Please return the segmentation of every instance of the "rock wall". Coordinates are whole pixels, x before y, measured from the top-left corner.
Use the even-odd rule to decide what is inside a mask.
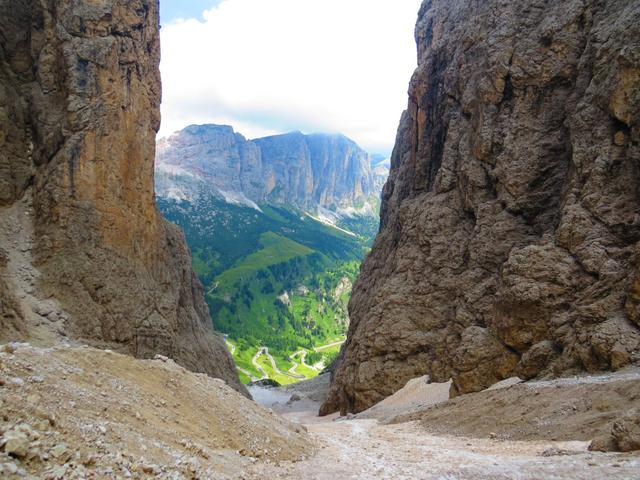
[[[299,132],[295,132],[252,140],[247,140],[229,126],[215,125],[193,125],[158,141],[157,169],[159,194],[166,196],[171,194],[171,190],[178,187],[178,183],[196,179],[204,182],[228,193],[242,194],[253,202],[269,201],[274,203],[295,205],[301,208],[328,207],[353,207],[363,202],[376,192],[374,175],[371,170],[369,155],[346,136],[319,134],[305,135]],[[189,190],[197,190],[197,186],[191,186]]]
[[[159,25],[157,0],[56,1],[52,0],[0,0],[0,215],[5,221],[20,205],[22,227],[2,243],[0,290],[3,340],[29,336],[29,327],[20,324],[43,316],[60,322],[58,334],[99,346],[112,348],[141,357],[150,357],[157,353],[168,355],[186,367],[220,377],[241,390],[237,374],[223,341],[214,333],[200,284],[191,270],[190,257],[180,230],[162,219],[155,207],[153,177],[156,132],[160,122]],[[21,274],[33,267],[34,273],[26,290],[20,288]],[[19,232],[33,230],[29,243],[17,241]],[[43,312],[42,301],[50,302]]]
[[[401,118],[388,181],[384,187],[380,234],[364,264],[350,304],[351,325],[323,412],[363,410],[402,387],[408,379],[428,373],[435,382],[453,378],[452,394],[478,391],[510,375],[532,378],[620,368],[640,360],[640,34],[640,3],[628,0],[547,2],[542,0],[484,1],[426,0],[420,9],[416,32],[419,65],[410,83],[408,108]]]

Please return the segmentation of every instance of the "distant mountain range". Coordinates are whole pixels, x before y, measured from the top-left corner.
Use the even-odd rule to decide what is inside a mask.
[[[278,372],[271,370],[268,362],[261,367],[273,378],[285,383],[316,374],[315,370],[299,368],[296,378],[282,374],[294,366],[290,357],[302,349],[311,355],[314,347],[340,340],[348,328],[347,301],[360,264],[378,229],[379,194],[388,172],[384,158],[370,155],[344,135],[306,135],[296,132],[248,141],[229,126],[194,125],[157,142],[156,193],[159,206],[165,217],[183,228],[193,256],[194,267],[205,288],[205,297],[217,329],[226,334],[243,381],[261,377],[264,373],[256,369],[254,359],[265,346],[280,366]]]
[[[190,200],[200,191],[199,184],[205,184],[231,203],[239,203],[254,207],[261,202],[292,206],[317,213],[333,212],[338,215],[361,213],[374,213],[371,208],[379,194],[382,179],[387,172],[378,168],[374,172],[371,165],[380,165],[380,159],[367,153],[354,142],[343,135],[312,134],[306,135],[296,132],[248,140],[228,125],[193,125],[158,141],[156,163],[156,193],[160,197]]]

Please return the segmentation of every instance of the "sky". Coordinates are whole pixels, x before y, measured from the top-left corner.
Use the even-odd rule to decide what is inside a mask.
[[[248,138],[298,130],[307,133],[343,133],[372,153],[390,154],[401,113],[406,107],[408,82],[416,64],[416,50],[413,32],[421,0],[161,0],[161,24],[163,96],[161,136],[165,136],[190,124],[214,123],[231,125]]]

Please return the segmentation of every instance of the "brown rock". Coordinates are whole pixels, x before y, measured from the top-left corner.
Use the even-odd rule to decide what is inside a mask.
[[[153,172],[156,132],[160,124],[159,25],[157,0],[83,2],[36,0],[0,1],[0,140],[0,205],[12,205],[20,198],[33,197],[34,214],[29,217],[35,232],[34,260],[41,273],[36,293],[44,298],[55,298],[71,316],[63,333],[87,342],[149,359],[160,353],[193,370],[218,376],[244,391],[223,341],[214,333],[202,289],[191,268],[190,257],[181,230],[161,218],[154,203]],[[0,281],[2,323],[19,323],[21,317],[10,292]],[[6,340],[17,333],[1,328],[0,339]]]
[[[402,117],[391,162],[391,173],[383,191],[380,234],[364,263],[349,306],[351,322],[348,337],[334,373],[330,394],[320,412],[363,410],[402,387],[410,378],[427,374],[437,383],[453,378],[454,394],[479,390],[498,380],[521,372],[525,377],[617,368],[640,361],[638,280],[640,227],[639,174],[640,59],[635,54],[640,48],[640,5],[636,2],[561,2],[541,4],[533,0],[472,2],[424,1],[416,28],[419,65],[410,83],[408,108]]]
[[[617,445],[615,440],[612,435],[608,434],[604,434],[597,437],[592,440],[588,448],[590,451],[609,452],[617,451]]]
[[[457,349],[453,354],[452,362],[459,373],[454,379],[451,389],[450,396],[454,396],[460,392],[477,391],[483,388],[483,383],[488,381],[494,383],[507,377],[518,362],[518,356],[506,347],[486,329],[478,326],[469,326],[462,334],[460,343]]]
[[[520,359],[519,363],[516,370],[518,377],[525,379],[530,379],[535,377],[546,370],[552,363],[558,355],[558,350],[554,342],[547,340],[535,344],[524,353]]]
[[[4,452],[15,457],[22,457],[26,456],[29,450],[30,441],[26,434],[20,431],[7,431],[2,438]]]
[[[640,450],[640,409],[631,409],[623,417],[613,423],[612,428],[612,435],[616,442],[618,451],[625,452]]]

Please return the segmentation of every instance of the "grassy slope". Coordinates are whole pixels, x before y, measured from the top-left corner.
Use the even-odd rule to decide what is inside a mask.
[[[327,344],[344,335],[347,327],[346,306],[350,292],[345,292],[338,298],[334,298],[334,289],[343,278],[353,280],[357,274],[360,262],[367,248],[367,242],[361,237],[355,237],[311,219],[302,212],[261,204],[261,211],[226,203],[214,197],[205,196],[196,204],[159,199],[159,206],[167,218],[183,227],[193,254],[194,269],[205,286],[206,299],[217,329],[227,334],[236,347],[234,358],[238,366],[260,378],[250,360],[260,346],[268,346],[280,369],[286,372],[292,365],[289,355],[303,347],[311,351],[314,346]],[[259,361],[271,377],[285,383],[294,380],[274,373],[264,355]],[[317,373],[301,365],[297,371],[311,377]],[[286,291],[290,302],[277,300]],[[241,381],[248,382],[250,378],[241,372]]]
[[[261,234],[259,242],[261,248],[239,261],[231,268],[225,271],[220,275],[216,279],[219,284],[218,288],[226,291],[233,287],[238,281],[248,280],[260,270],[281,263],[285,263],[297,257],[304,257],[315,252],[307,247],[276,233],[270,231]]]

